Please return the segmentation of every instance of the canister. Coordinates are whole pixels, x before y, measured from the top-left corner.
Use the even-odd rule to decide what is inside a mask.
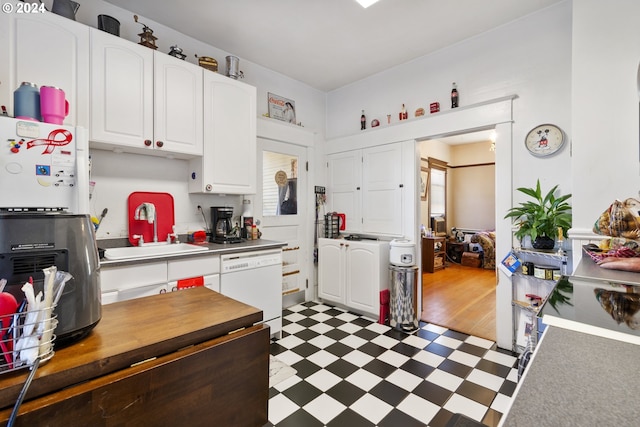
[[[39,121],[41,120],[40,98],[40,93],[37,85],[30,82],[22,82],[20,86],[14,91],[14,114],[15,118],[24,120]]]
[[[524,262],[522,265],[522,273],[525,275],[534,275],[534,263],[532,262]]]
[[[540,265],[534,265],[534,277],[545,280],[554,280],[554,271],[561,272],[558,268],[554,266]]]
[[[416,264],[415,259],[415,244],[411,241],[403,239],[394,239],[389,243],[390,249],[390,264],[400,266],[412,266]]]

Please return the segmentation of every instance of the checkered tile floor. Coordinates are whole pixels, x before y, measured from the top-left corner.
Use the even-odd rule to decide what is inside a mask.
[[[403,333],[369,319],[325,304],[307,302],[283,310],[283,337],[271,343],[271,354],[296,369],[298,373],[269,389],[269,426],[285,427],[344,426],[354,427],[375,426],[432,426],[445,426],[454,413],[461,413],[488,426],[496,426],[508,406],[517,382],[517,359],[509,352],[497,349],[494,342],[421,322],[419,330],[413,334]]]

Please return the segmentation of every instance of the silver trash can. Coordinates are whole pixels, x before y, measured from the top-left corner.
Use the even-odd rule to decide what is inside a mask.
[[[413,266],[403,267],[394,265],[390,265],[389,269],[390,271],[390,326],[398,330],[406,332],[412,332],[418,329],[418,307],[417,303],[418,285],[418,266]]]

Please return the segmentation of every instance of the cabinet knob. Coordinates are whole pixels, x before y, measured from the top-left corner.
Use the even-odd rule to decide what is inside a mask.
[[[161,141],[157,141],[156,144],[156,146],[160,148],[163,147],[164,143]]]
[[[144,145],[148,147],[152,145],[152,141],[147,139],[147,140],[144,141]]]
[[[360,190],[360,187],[355,188],[358,190]]]
[[[399,184],[399,188],[403,188],[403,184]]]

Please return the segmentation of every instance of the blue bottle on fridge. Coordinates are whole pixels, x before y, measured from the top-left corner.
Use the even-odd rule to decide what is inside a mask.
[[[19,88],[14,91],[14,117],[20,119],[36,121],[41,121],[40,100],[40,95],[39,90],[36,84],[28,82],[22,82]]]

